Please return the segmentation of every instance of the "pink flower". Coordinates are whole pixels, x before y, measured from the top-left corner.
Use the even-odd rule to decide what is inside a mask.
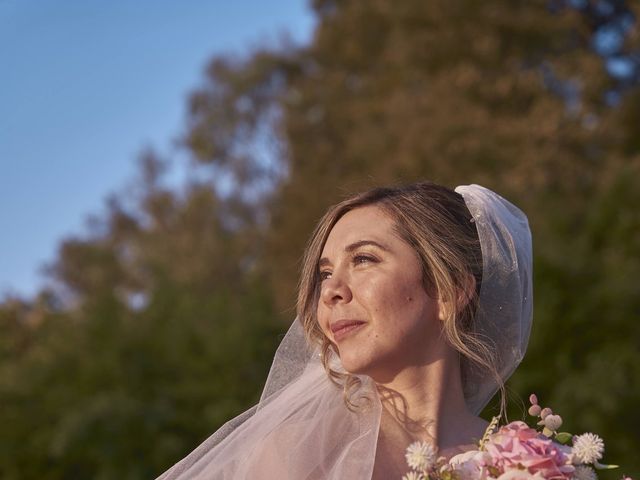
[[[460,480],[485,480],[487,477],[487,472],[485,465],[491,465],[491,457],[487,452],[472,450],[457,455],[451,458],[448,465],[457,473]]]
[[[551,414],[547,416],[546,416],[544,420],[544,425],[550,430],[555,431],[559,429],[562,424],[562,419],[560,415],[555,415]]]
[[[544,478],[539,472],[535,474],[531,474],[526,470],[513,469],[506,472],[500,475],[496,480],[544,480]]]
[[[491,463],[502,473],[515,469],[525,470],[530,474],[540,476],[548,480],[554,479],[561,480],[570,479],[574,470],[569,458],[570,448],[556,443],[520,421],[516,421],[502,427],[495,433],[491,435],[486,445],[486,451],[491,455]]]
[[[528,410],[529,415],[534,416],[538,416],[540,415],[542,410],[540,406],[536,404],[532,405],[531,405]]]

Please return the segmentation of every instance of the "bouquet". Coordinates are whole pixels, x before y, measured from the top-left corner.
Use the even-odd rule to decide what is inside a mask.
[[[529,398],[531,405],[528,410],[529,414],[537,419],[537,429],[529,427],[524,421],[515,421],[498,428],[498,418],[494,417],[485,434],[479,443],[477,450],[468,451],[455,456],[447,461],[444,457],[438,457],[435,449],[432,444],[425,442],[415,442],[406,449],[406,460],[411,469],[401,480],[597,480],[596,470],[617,468],[617,465],[608,465],[600,463],[604,450],[604,442],[599,436],[592,433],[585,433],[578,435],[558,431],[562,424],[562,418],[550,409],[539,407],[536,395],[532,394]],[[623,480],[633,480],[629,477],[623,476]]]

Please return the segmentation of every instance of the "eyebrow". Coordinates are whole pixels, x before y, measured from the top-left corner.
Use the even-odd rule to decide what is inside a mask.
[[[350,253],[354,251],[363,246],[370,245],[378,248],[384,251],[390,251],[389,248],[384,245],[373,240],[360,240],[349,245],[345,247],[344,252]],[[329,259],[323,256],[318,263],[318,267],[326,266],[331,263]]]

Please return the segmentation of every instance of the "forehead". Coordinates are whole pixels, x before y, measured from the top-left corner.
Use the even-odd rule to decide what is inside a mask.
[[[329,234],[323,250],[323,254],[336,250],[341,250],[346,246],[362,240],[376,240],[388,244],[399,240],[394,231],[394,221],[381,208],[374,206],[367,206],[357,208],[348,212],[339,219],[332,229]]]

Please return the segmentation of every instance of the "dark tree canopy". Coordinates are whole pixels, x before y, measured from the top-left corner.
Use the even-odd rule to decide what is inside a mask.
[[[606,461],[626,465],[625,474],[640,474],[636,450],[640,420],[640,364],[638,360],[640,297],[640,92],[638,85],[638,4],[618,1],[556,0],[313,1],[317,24],[312,43],[257,50],[243,58],[215,57],[206,68],[204,83],[189,96],[189,114],[180,145],[189,160],[187,182],[171,188],[164,179],[175,161],[148,150],[140,155],[140,173],[128,191],[113,196],[85,233],[65,240],[49,269],[52,283],[33,299],[6,298],[0,305],[0,477],[5,478],[151,478],[171,465],[224,422],[256,401],[278,340],[293,316],[297,273],[305,241],[325,208],[347,194],[373,185],[427,179],[448,185],[479,183],[500,192],[527,211],[533,231],[535,260],[534,328],[527,357],[509,384],[514,400],[511,417],[521,417],[518,400],[535,390],[541,401],[563,415],[568,431],[594,431],[606,438]],[[624,76],[612,66],[612,59],[632,65]],[[606,32],[620,40],[606,51]]]

